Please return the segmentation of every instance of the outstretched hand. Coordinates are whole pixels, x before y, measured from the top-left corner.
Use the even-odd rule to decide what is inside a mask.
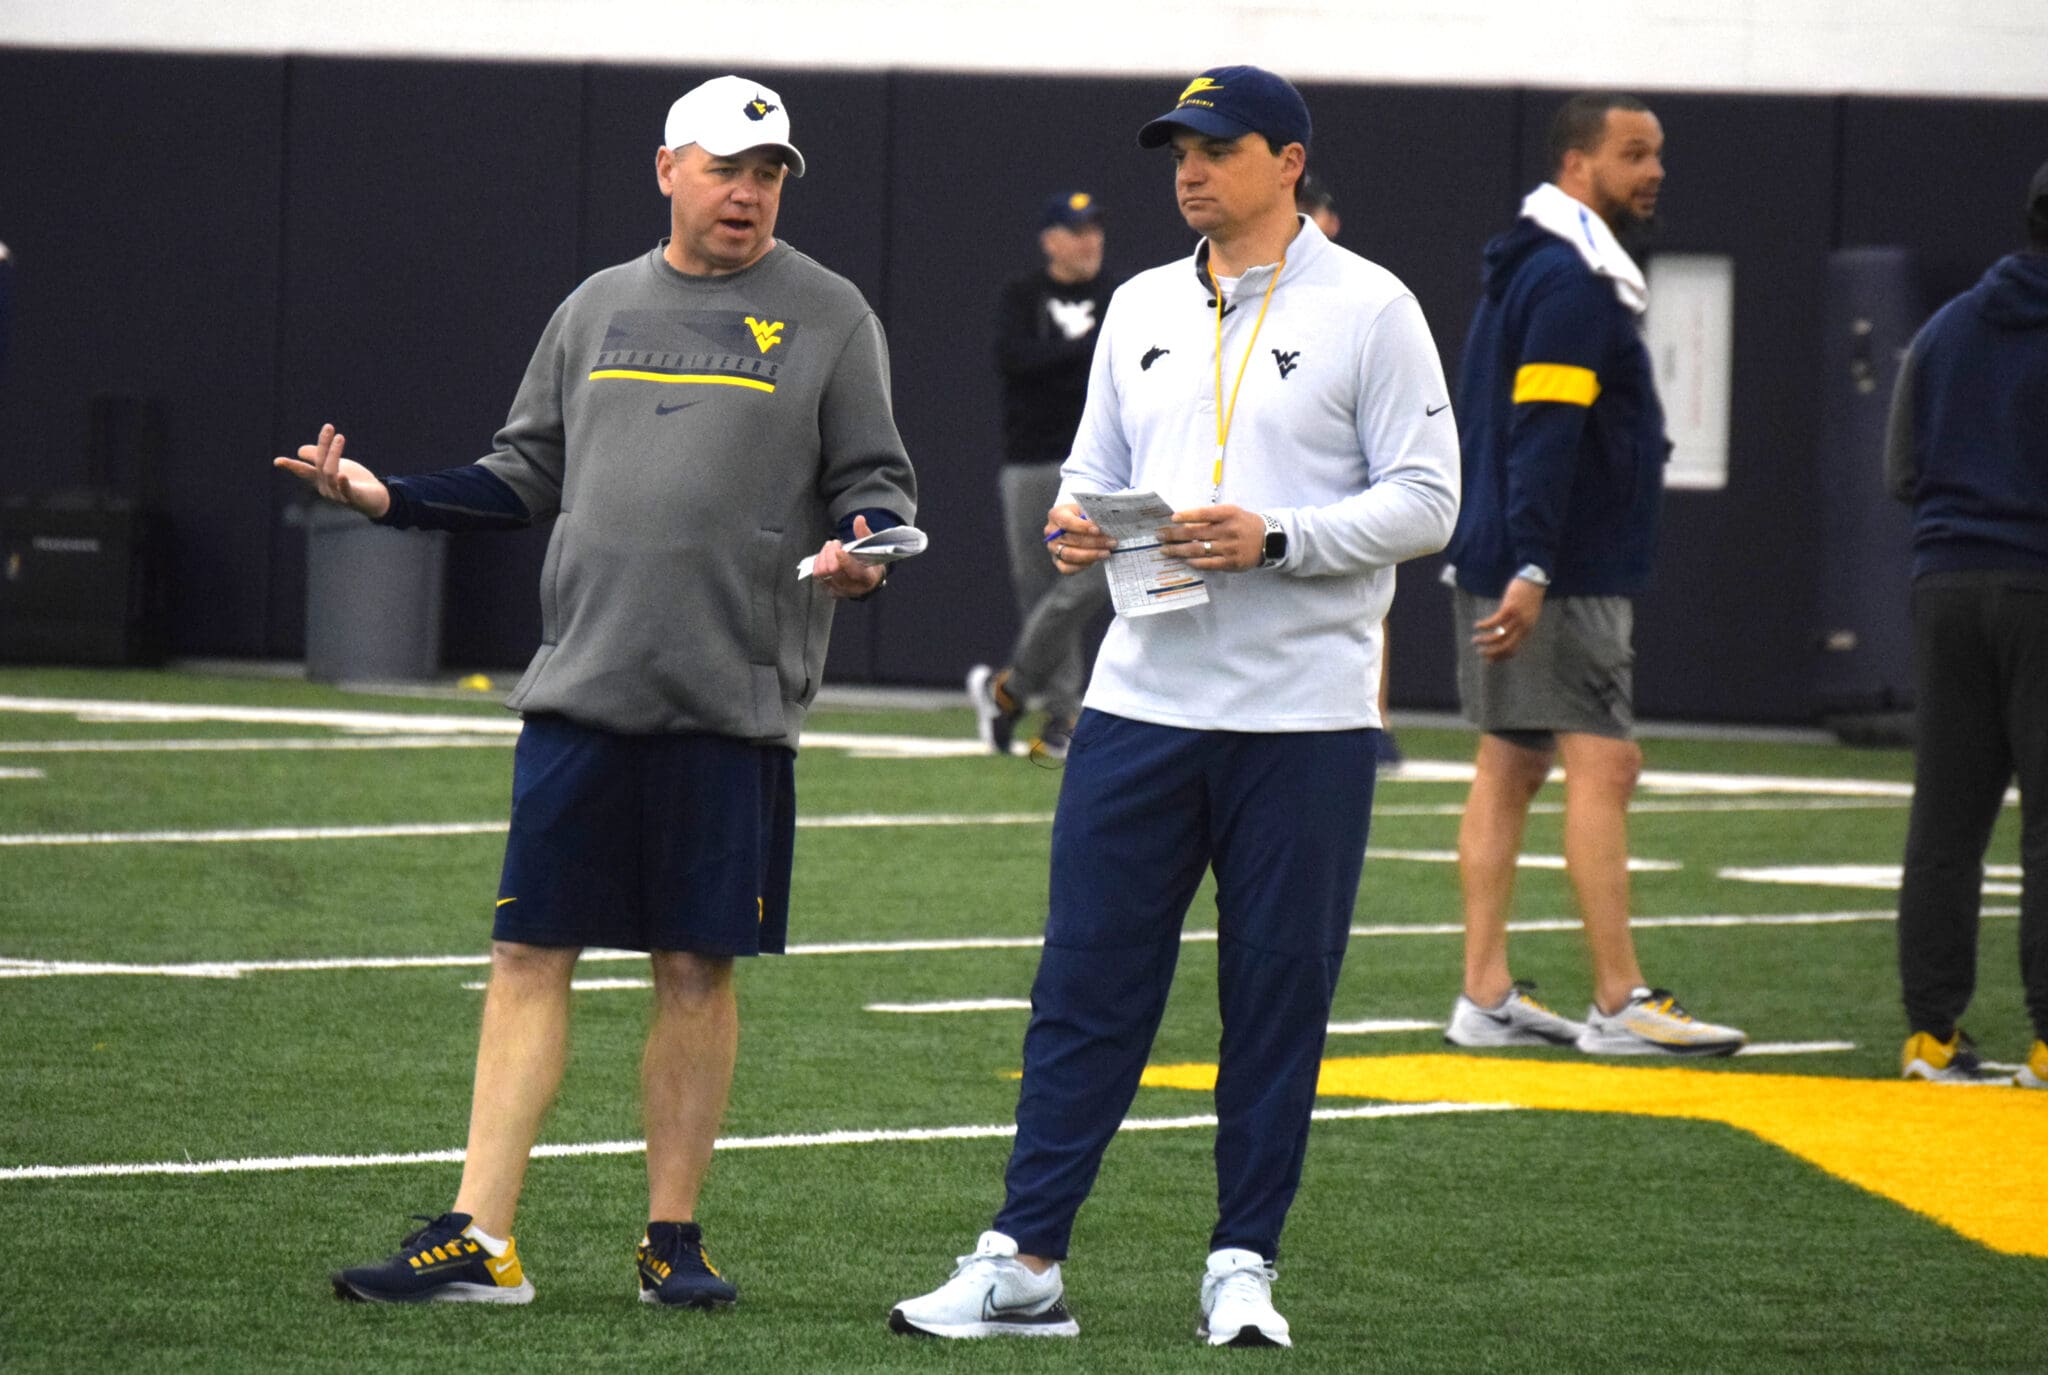
[[[274,458],[272,466],[291,473],[314,487],[322,499],[346,506],[374,519],[383,516],[390,507],[389,493],[382,481],[361,464],[343,457],[345,438],[330,424],[322,425],[317,442],[299,447],[297,458],[281,456]]]
[[[885,575],[884,566],[865,563],[855,556],[846,553],[842,542],[834,538],[827,541],[815,557],[811,574],[812,578],[823,585],[832,596],[840,598],[857,598],[873,591],[882,581]],[[872,532],[864,516],[855,516],[853,531],[856,539],[864,538]]]

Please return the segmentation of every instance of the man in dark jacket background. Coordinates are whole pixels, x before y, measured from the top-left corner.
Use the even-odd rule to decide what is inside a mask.
[[[1028,750],[1035,760],[1063,761],[1072,727],[1079,715],[1086,670],[1088,633],[1108,600],[1105,576],[1098,568],[1062,578],[1046,554],[1047,514],[1059,492],[1060,474],[1081,416],[1096,339],[1114,286],[1102,274],[1105,237],[1099,200],[1084,190],[1051,195],[1040,214],[1038,244],[1045,263],[1039,271],[1006,283],[998,301],[995,357],[1003,383],[1003,461],[1000,490],[1012,585],[1021,623],[1006,666],[975,665],[967,682],[982,741],[997,753],[1010,754],[1017,726],[1027,707],[1044,710],[1044,723]]]
[[[1974,994],[1983,858],[2009,783],[2017,776],[2022,805],[2020,963],[2034,1039],[2016,1083],[2048,1089],[2048,162],[2034,173],[2026,203],[2027,249],[1994,263],[1974,288],[1947,303],[1916,335],[1896,380],[1885,456],[1887,485],[1894,496],[1913,505],[1913,590],[1917,738],[1915,780],[1898,920],[1899,964],[1910,1034],[1901,1055],[1903,1077],[1955,1083],[2005,1079],[1982,1066],[1958,1022]]]
[[[1621,94],[1581,94],[1565,102],[1550,128],[1551,179],[1526,196],[1518,222],[1485,249],[1486,287],[1469,332],[1456,400],[1463,460],[1463,506],[1447,555],[1454,570],[1459,694],[1465,713],[1483,732],[1458,844],[1466,933],[1464,980],[1445,1039],[1465,1047],[1565,1043],[1594,1054],[1730,1054],[1746,1042],[1742,1031],[1693,1018],[1666,989],[1649,987],[1638,963],[1629,924],[1626,811],[1642,766],[1633,717],[1632,599],[1648,583],[1669,444],[1639,321],[1647,306],[1647,283],[1619,238],[1652,218],[1663,177],[1661,124],[1640,100]],[[1593,999],[1584,1025],[1551,1011],[1511,977],[1507,955],[1507,920],[1528,808],[1557,759],[1565,772],[1565,859],[1592,957]]]

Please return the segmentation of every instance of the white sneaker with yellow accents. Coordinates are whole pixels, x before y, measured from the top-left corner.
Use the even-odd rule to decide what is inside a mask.
[[[1732,1054],[1748,1042],[1744,1031],[1711,1023],[1690,1015],[1670,990],[1637,987],[1622,1008],[1611,1014],[1603,1013],[1596,1003],[1589,1008],[1585,1029],[1575,1044],[1582,1053],[1601,1055],[1640,1055],[1723,1056]]]

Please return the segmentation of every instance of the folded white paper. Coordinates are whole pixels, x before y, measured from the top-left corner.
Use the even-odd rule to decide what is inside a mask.
[[[924,532],[912,526],[902,525],[884,529],[844,544],[844,551],[864,564],[881,565],[912,557],[925,551],[928,545],[928,538]],[[811,576],[816,556],[808,556],[797,564],[797,576],[800,581]]]

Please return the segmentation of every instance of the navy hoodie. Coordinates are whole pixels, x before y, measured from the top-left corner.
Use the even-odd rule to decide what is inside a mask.
[[[1479,596],[1499,597],[1520,567],[1533,564],[1549,574],[1551,595],[1635,595],[1648,583],[1669,447],[1651,365],[1635,315],[1617,299],[1613,283],[1593,273],[1572,245],[1524,217],[1485,248],[1484,292],[1468,334],[1456,398],[1463,460],[1463,497],[1457,528],[1447,552],[1461,587]]]
[[[1909,349],[1896,382],[1886,446],[1886,474],[1891,493],[1913,504],[1914,576],[1958,570],[2020,570],[2048,573],[2048,253],[2011,254],[1994,264],[1971,290],[1951,300],[1921,329]]]

